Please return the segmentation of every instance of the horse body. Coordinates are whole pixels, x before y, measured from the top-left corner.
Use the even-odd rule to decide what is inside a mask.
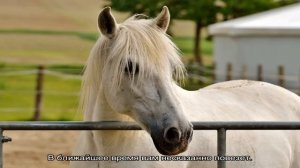
[[[101,121],[106,120],[117,121],[136,121],[145,131],[83,131],[73,155],[124,156],[155,156],[172,155],[197,156],[215,156],[217,151],[217,136],[216,131],[194,131],[193,140],[189,121],[300,121],[300,97],[282,88],[262,82],[244,81],[232,81],[215,84],[197,91],[186,91],[179,87],[172,79],[172,70],[178,75],[181,69],[182,63],[178,60],[175,46],[165,36],[164,31],[168,28],[169,14],[166,6],[159,16],[152,20],[136,20],[136,16],[130,18],[122,25],[117,25],[108,8],[104,9],[99,16],[99,27],[104,37],[100,38],[93,49],[89,58],[85,72],[83,89],[85,108],[85,121]],[[227,131],[227,155],[249,155],[253,161],[245,161],[227,162],[228,167],[237,168],[265,168],[269,167],[276,168],[299,168],[300,137],[295,132],[289,131]],[[217,161],[115,161],[89,161],[71,162],[71,168],[87,168],[109,167],[127,168],[138,167],[164,168],[168,167],[179,168],[212,168],[217,166]]]
[[[181,99],[187,113],[190,121],[300,121],[300,100],[298,96],[291,92],[277,86],[263,82],[237,80],[239,81],[232,81],[215,84],[195,92],[188,92],[178,88]],[[246,162],[227,162],[228,167],[275,167],[282,168],[287,167],[296,168],[300,166],[299,157],[300,145],[300,141],[299,131],[227,131],[227,156],[246,155],[251,156],[254,161]],[[188,155],[200,154],[201,155],[216,155],[216,132],[206,131],[195,131],[194,135],[194,139],[191,143],[188,151]],[[191,162],[190,165],[195,164],[190,167],[196,167],[202,164]],[[206,162],[207,167],[212,167],[210,163]]]
[[[177,94],[190,121],[296,121],[300,120],[299,113],[299,107],[300,101],[298,96],[284,89],[264,82],[244,81],[231,81],[216,84],[196,91],[186,91],[176,86]],[[244,167],[242,168],[262,167],[283,168],[288,167],[295,168],[299,167],[299,154],[300,148],[299,144],[300,136],[294,131],[229,131],[227,134],[227,156],[246,155],[251,157],[253,161],[245,162],[227,162],[228,167]],[[162,156],[155,149],[152,141],[149,135],[143,131],[94,131],[92,132],[84,132],[77,153],[82,155],[85,154],[112,156],[118,155],[122,156]],[[178,162],[174,161],[156,162],[145,161],[135,162],[125,161],[121,162],[111,161],[103,162],[86,162],[74,163],[74,167],[117,167],[128,168],[138,164],[138,167],[148,167],[163,168],[167,167],[194,168],[209,168],[216,167],[216,162],[207,161],[197,162]],[[194,132],[194,136],[189,149],[181,155],[194,156],[216,156],[217,147],[216,141],[217,137],[215,131],[203,131],[199,130]],[[103,114],[107,113],[106,119],[113,120],[130,121],[129,117],[117,114],[109,116],[115,112],[106,109],[100,113],[94,114]],[[288,105],[282,107],[281,102],[289,100]],[[103,117],[98,116],[94,121],[103,120]]]

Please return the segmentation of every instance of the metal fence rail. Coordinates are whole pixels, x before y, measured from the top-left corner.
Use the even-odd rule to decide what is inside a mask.
[[[0,140],[2,143],[0,143],[0,168],[4,167],[3,166],[3,143],[4,143],[12,140],[7,137],[3,136],[3,131],[8,130],[71,130],[141,130],[141,127],[135,123],[131,122],[109,121],[102,121],[100,122],[0,122]],[[217,130],[217,156],[226,156],[226,130],[300,130],[300,122],[192,122],[194,130]],[[226,168],[226,161],[218,161],[218,168]]]

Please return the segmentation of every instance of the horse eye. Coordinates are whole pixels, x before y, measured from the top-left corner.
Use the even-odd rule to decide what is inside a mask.
[[[125,66],[125,71],[128,75],[129,74],[133,75],[138,73],[139,72],[139,68],[138,64],[134,64],[130,61],[128,61],[126,68]]]

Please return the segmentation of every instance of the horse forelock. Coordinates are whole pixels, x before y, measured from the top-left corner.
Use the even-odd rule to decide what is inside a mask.
[[[105,37],[100,37],[94,46],[87,62],[83,79],[84,79],[82,91],[83,103],[86,111],[87,106],[91,106],[90,101],[96,98],[96,95],[101,87],[103,80],[107,74],[113,76],[111,88],[113,93],[119,85],[125,74],[125,67],[128,66],[128,62],[132,62],[134,64],[133,71],[138,68],[139,72],[134,76],[134,71],[131,76],[132,84],[142,84],[145,78],[151,77],[155,74],[166,80],[172,80],[172,74],[176,79],[176,80],[184,78],[185,70],[180,58],[178,49],[175,45],[164,32],[154,25],[152,19],[147,20],[143,19],[138,20],[129,18],[123,23],[118,26],[118,31],[113,39],[109,39]]]

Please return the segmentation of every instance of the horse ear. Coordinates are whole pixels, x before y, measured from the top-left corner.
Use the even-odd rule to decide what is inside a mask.
[[[155,24],[164,31],[166,31],[168,28],[170,20],[170,15],[169,10],[167,6],[164,6],[161,12],[154,20]]]
[[[111,8],[109,7],[105,7],[100,13],[98,17],[98,26],[102,34],[107,37],[110,38],[114,37],[115,34],[117,29],[117,24],[115,20],[115,19],[111,13]]]

